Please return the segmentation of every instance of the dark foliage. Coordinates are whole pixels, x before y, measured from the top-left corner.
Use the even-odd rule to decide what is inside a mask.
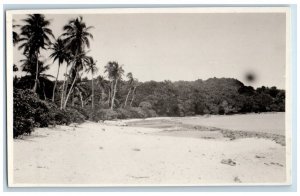
[[[59,109],[55,104],[39,99],[37,94],[30,90],[14,89],[13,102],[14,106],[13,113],[13,127],[14,137],[24,134],[30,134],[33,130],[34,127],[45,127],[65,124],[67,125],[73,122],[80,123],[84,122],[87,118],[77,110],[73,108],[68,109],[64,111]]]

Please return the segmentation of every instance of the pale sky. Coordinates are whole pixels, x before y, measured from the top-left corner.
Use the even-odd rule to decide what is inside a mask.
[[[132,72],[135,78],[141,81],[153,80],[158,81],[169,80],[174,81],[183,80],[192,81],[198,79],[207,79],[213,77],[219,77],[235,78],[241,81],[246,85],[259,86],[275,86],[285,89],[285,70],[286,62],[285,58],[286,42],[286,19],[284,13],[209,13],[175,14],[100,14],[81,15],[88,26],[95,26],[90,32],[94,35],[88,55],[96,59],[99,70],[98,74],[104,75],[103,69],[108,61],[117,61],[124,66],[125,73]],[[49,14],[45,17],[51,20],[51,28],[56,38],[63,33],[62,27],[71,19],[79,15],[53,15]],[[19,60],[24,58],[15,46],[14,53],[14,62],[19,65]],[[250,83],[246,81],[245,76],[248,72],[255,73],[256,81]],[[48,73],[56,76],[57,68],[57,63],[54,63]],[[14,15],[16,24],[22,24],[21,19],[25,18],[25,15]],[[58,79],[62,79],[65,65],[63,65]],[[47,59],[50,51],[41,52]],[[52,60],[48,59],[47,63],[52,64]]]

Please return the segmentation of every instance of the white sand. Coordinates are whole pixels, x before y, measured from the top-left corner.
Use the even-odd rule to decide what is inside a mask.
[[[75,128],[66,126],[38,129],[30,136],[14,140],[14,149],[13,153],[14,161],[13,180],[14,186],[39,185],[43,186],[60,185],[70,186],[78,184],[103,186],[108,185],[192,185],[246,183],[286,183],[285,158],[285,147],[269,140],[252,138],[240,139],[232,141],[225,139],[206,139],[186,137],[176,137],[151,134],[161,130],[149,128],[111,126],[97,123],[87,122]],[[224,159],[231,159],[237,164],[233,166],[220,163]]]

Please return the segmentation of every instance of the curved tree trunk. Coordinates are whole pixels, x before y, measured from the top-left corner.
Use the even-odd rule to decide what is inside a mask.
[[[66,68],[64,80],[61,94],[61,104],[60,109],[63,109],[64,98],[65,90],[65,86],[67,75],[67,69],[68,65],[66,63]]]
[[[135,97],[135,93],[136,87],[134,87],[132,95],[132,99],[130,103],[130,107],[131,107]]]
[[[114,89],[112,99],[111,106],[111,110],[113,110],[114,106],[114,102],[117,89],[117,86],[118,80],[117,78],[114,86]]]
[[[52,101],[53,102],[54,102],[55,96],[55,92],[57,84],[58,77],[60,68],[60,63],[58,66],[57,76],[56,77],[55,83],[53,88]]]
[[[127,105],[128,98],[130,94],[131,90],[131,88],[130,88],[126,97],[125,104],[124,102],[124,107],[128,106]]]
[[[69,98],[71,93],[73,89],[73,87],[77,78],[77,70],[73,81],[69,91],[66,97],[66,100],[65,100],[63,108],[65,109]]]

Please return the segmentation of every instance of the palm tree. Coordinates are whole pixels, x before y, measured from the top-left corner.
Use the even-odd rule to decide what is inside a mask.
[[[127,75],[129,87],[129,90],[127,95],[126,98],[124,105],[125,108],[127,105],[128,98],[133,87],[132,86],[133,80],[134,82],[133,76],[131,72],[130,71]]]
[[[62,64],[69,61],[69,55],[66,51],[65,49],[65,45],[62,39],[58,38],[51,48],[53,51],[50,55],[51,58],[53,58],[53,64],[57,59],[58,63],[58,67],[57,74],[53,90],[52,101],[53,102],[54,102],[55,96],[55,92],[57,84],[58,77],[61,64]],[[62,92],[64,91],[64,86],[65,82],[64,80]],[[63,97],[63,92],[62,95]]]
[[[108,62],[108,63],[105,67],[105,72],[109,73],[108,74],[108,77],[111,81],[112,92],[111,105],[111,109],[115,108],[114,107],[114,103],[117,90],[117,84],[119,80],[121,80],[124,73],[123,67],[119,65],[118,62],[112,61],[114,62]]]
[[[19,49],[23,49],[23,54],[30,59],[32,59],[32,56],[35,56],[36,64],[36,74],[34,86],[32,90],[36,92],[37,85],[38,81],[38,76],[39,58],[39,54],[41,49],[46,49],[46,46],[50,46],[51,42],[50,37],[54,37],[51,29],[47,28],[50,24],[51,23],[47,20],[46,20],[44,15],[40,14],[30,14],[27,18],[22,21],[26,23],[21,28],[21,36],[19,40],[22,44],[19,47]]]
[[[68,24],[63,27],[64,32],[62,36],[64,40],[66,48],[66,50],[70,52],[73,64],[70,72],[73,72],[74,78],[68,94],[66,96],[66,100],[65,100],[63,108],[65,108],[70,94],[74,85],[75,82],[78,76],[78,72],[82,70],[83,67],[86,62],[85,47],[89,48],[90,44],[89,39],[93,39],[92,33],[87,32],[92,28],[94,27],[90,26],[88,28],[83,20],[82,16],[79,16],[78,18],[70,20]]]
[[[65,100],[63,108],[66,108],[67,103],[70,95],[73,89],[75,83],[78,78],[79,80],[84,72],[83,71],[88,65],[89,65],[91,56],[90,58],[88,55],[87,57],[85,52],[84,52],[80,54],[75,56],[71,55],[71,60],[72,64],[73,64],[71,68],[70,73],[71,78],[73,78],[73,81],[70,88],[68,93],[66,96],[66,100]],[[80,71],[81,72],[82,70],[82,72],[80,76],[79,75]]]
[[[91,56],[90,61],[89,65],[88,63],[87,73],[90,72],[91,72],[92,78],[92,109],[94,109],[94,75],[98,70],[97,66],[96,68],[96,62],[98,61],[94,61],[94,60]]]

